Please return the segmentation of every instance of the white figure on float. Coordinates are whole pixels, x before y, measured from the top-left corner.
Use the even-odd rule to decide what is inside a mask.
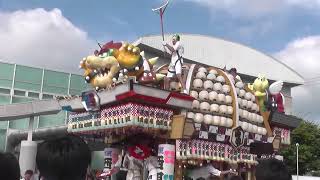
[[[164,87],[166,90],[169,86],[170,79],[172,78],[176,75],[180,83],[183,90],[183,93],[187,93],[184,81],[182,77],[182,72],[183,60],[184,48],[181,43],[180,41],[180,37],[178,34],[174,34],[172,38],[172,45],[170,45],[164,41],[162,43],[165,48],[165,50],[169,50],[169,53],[171,53],[171,61],[169,65],[167,76],[164,80]]]
[[[157,180],[158,166],[159,166],[158,159],[156,156],[150,156],[146,159],[145,159],[144,163],[146,168],[147,168],[148,172],[148,180]]]
[[[132,156],[131,157],[129,153],[127,153],[124,158],[123,164],[125,168],[127,168],[128,171],[127,172],[126,180],[141,180],[142,178],[142,172],[141,172],[143,168],[143,161],[136,158]]]

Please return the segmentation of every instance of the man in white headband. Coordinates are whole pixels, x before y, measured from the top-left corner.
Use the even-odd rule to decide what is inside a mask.
[[[162,43],[166,50],[168,49],[171,54],[171,61],[169,65],[167,76],[164,80],[165,81],[164,84],[165,88],[168,89],[170,80],[172,78],[176,75],[180,83],[183,90],[183,93],[187,93],[185,86],[185,84],[182,78],[182,72],[183,60],[184,48],[180,42],[180,37],[178,34],[174,34],[172,38],[172,46],[167,43],[164,40],[163,43]]]

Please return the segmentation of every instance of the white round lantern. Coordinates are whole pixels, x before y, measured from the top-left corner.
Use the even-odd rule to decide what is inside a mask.
[[[203,72],[197,72],[196,74],[196,78],[201,79],[205,79],[206,78],[206,74]]]
[[[225,83],[225,78],[222,76],[218,76],[216,79],[218,82]]]
[[[254,125],[253,126],[253,133],[258,133],[258,126]]]
[[[246,100],[251,101],[251,99],[252,93],[248,92],[244,94],[246,95],[244,96]]]
[[[242,127],[242,123],[244,123],[242,121],[238,121],[238,126]]]
[[[244,89],[240,89],[239,95],[242,99],[244,97],[245,93],[246,93]]]
[[[208,100],[209,96],[209,93],[206,91],[204,90],[200,92],[199,95],[199,99],[202,100]]]
[[[200,79],[194,79],[193,83],[193,87],[196,88],[200,89],[203,85],[203,81]]]
[[[243,87],[244,89],[244,83],[240,81],[238,81],[235,86],[238,88],[242,89]]]
[[[249,132],[253,132],[253,125],[250,123],[248,123],[248,127],[247,131]]]
[[[240,94],[240,89],[239,88],[235,88],[237,96],[241,95]]]
[[[211,112],[219,112],[219,105],[217,104],[211,104],[210,109]]]
[[[240,117],[243,118],[243,111],[244,110],[240,109],[238,111]]]
[[[232,97],[229,95],[226,96],[226,101],[224,101],[228,104],[232,104]]]
[[[207,75],[207,79],[210,80],[215,80],[216,78],[215,74],[210,73]]]
[[[227,118],[222,116],[220,118],[220,124],[219,125],[221,126],[226,127],[227,123]]]
[[[263,123],[264,119],[263,121],[263,116],[259,115],[258,114],[259,119],[259,123]]]
[[[267,133],[267,132],[266,128],[262,128],[262,135],[266,135]]]
[[[226,99],[224,94],[218,94],[218,102],[224,103]]]
[[[213,87],[213,89],[217,92],[221,92],[222,90],[222,84],[220,83],[215,83]]]
[[[228,85],[223,85],[222,87],[222,91],[226,94],[228,94],[230,91],[230,86]]]
[[[203,67],[201,67],[198,69],[198,73],[199,72],[207,73],[207,69]]]
[[[218,73],[215,69],[211,69],[209,72],[209,74],[212,74],[217,75]]]
[[[207,124],[211,124],[212,122],[212,115],[208,114],[204,115],[204,123]]]
[[[257,134],[262,134],[263,132],[263,128],[262,127],[258,127]]]
[[[252,121],[252,113],[250,112],[248,112],[248,120],[251,121]]]
[[[207,102],[204,102],[200,103],[200,110],[205,111],[209,111],[210,109],[210,104]]]
[[[255,102],[255,95],[252,95],[251,97],[251,101],[254,102]]]
[[[199,109],[200,103],[198,100],[194,100],[192,103],[192,108],[195,109]]]
[[[242,111],[243,117],[243,118],[248,119],[248,111],[244,110]]]
[[[196,91],[190,91],[190,96],[191,96],[196,99],[198,98],[198,92]]]
[[[231,106],[227,106],[227,114],[231,114],[229,115],[233,114],[233,107]]]
[[[206,90],[213,90],[213,86],[214,86],[213,82],[210,80],[206,80],[203,85]]]
[[[254,122],[258,122],[257,119],[257,114],[253,113],[251,113],[252,117],[252,121]]]
[[[219,108],[219,113],[223,114],[227,114],[227,106],[225,105],[220,105]]]
[[[203,114],[201,113],[196,113],[195,116],[194,121],[197,123],[202,123],[203,121]]]
[[[247,101],[247,107],[248,109],[252,109],[253,102],[251,101]]]
[[[187,114],[187,118],[192,119],[194,119],[195,115],[193,112],[188,112]]]
[[[218,93],[214,91],[211,91],[209,94],[209,100],[212,101],[216,101],[218,97]]]
[[[213,119],[212,124],[215,125],[219,125],[220,123],[220,116],[213,116]]]
[[[242,107],[246,108],[247,106],[247,102],[249,102],[245,99],[242,99]]]
[[[242,99],[241,98],[237,98],[237,100],[240,108],[241,106],[242,108]]]
[[[250,125],[246,122],[242,122],[241,125],[242,129],[245,131],[249,130],[248,129],[248,125]]]
[[[227,118],[227,122],[226,125],[227,127],[231,127],[233,124],[233,120],[231,118]]]

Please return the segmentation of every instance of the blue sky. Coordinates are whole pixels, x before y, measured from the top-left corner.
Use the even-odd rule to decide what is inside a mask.
[[[75,1],[65,0],[0,0],[0,60],[68,72],[81,73],[77,68],[80,60],[97,48],[96,41],[105,42],[110,40],[125,41],[133,41],[144,35],[160,33],[160,25],[159,16],[150,10],[162,4],[163,0],[111,0],[105,1],[99,0],[79,0]],[[292,89],[294,111],[302,117],[320,121],[320,112],[318,107],[320,86],[320,40],[320,0],[171,0],[164,18],[164,29],[166,33],[190,33],[214,36],[246,45],[275,57],[305,77],[307,85]]]
[[[185,32],[215,36],[245,44],[268,53],[273,53],[278,51],[285,47],[288,42],[298,38],[317,34],[319,29],[319,18],[314,9],[299,7],[292,9],[284,8],[280,10],[285,12],[275,12],[271,11],[257,17],[253,15],[249,17],[231,13],[224,7],[215,9],[196,0],[194,1],[173,0],[167,10],[165,17],[165,32]],[[100,1],[96,0],[88,1],[81,0],[77,1],[50,1],[30,0],[26,1],[20,0],[0,0],[0,11],[14,11],[23,9],[44,8],[48,10],[55,8],[59,8],[64,16],[75,25],[88,33],[90,38],[100,40],[108,40],[111,38],[121,40],[133,40],[142,35],[149,34],[156,34],[160,32],[159,21],[159,17],[150,10],[162,2],[159,0],[152,1],[148,0],[133,1],[129,0],[116,1],[118,0]],[[239,8],[239,14],[245,14],[246,8]]]

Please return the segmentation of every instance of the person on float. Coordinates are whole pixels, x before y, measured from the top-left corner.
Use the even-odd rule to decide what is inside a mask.
[[[184,48],[180,41],[180,37],[178,34],[174,34],[172,38],[172,45],[170,45],[164,41],[162,43],[165,48],[166,52],[168,49],[171,56],[171,61],[169,65],[168,70],[167,77],[164,78],[164,85],[165,89],[168,89],[169,87],[170,80],[176,75],[180,83],[183,90],[183,93],[187,93],[187,91],[185,87],[185,84],[182,77],[183,56],[184,52]]]
[[[159,167],[158,169],[159,164],[158,162],[158,158],[155,153],[153,149],[152,154],[152,155],[145,159],[144,164],[148,171],[148,180],[157,180],[157,174],[159,171]]]
[[[231,169],[226,171],[221,171],[215,168],[211,163],[207,163],[207,164],[200,167],[194,169],[189,172],[189,178],[191,178],[195,180],[199,179],[203,179],[208,180],[212,177],[223,177],[225,175],[230,174],[237,175],[237,173]]]

